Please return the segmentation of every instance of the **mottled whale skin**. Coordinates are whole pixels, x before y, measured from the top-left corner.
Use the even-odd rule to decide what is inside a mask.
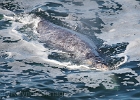
[[[81,63],[86,65],[90,67],[91,68],[99,70],[108,70],[109,68],[108,66],[104,64],[104,60],[100,57],[97,51],[97,48],[93,42],[84,35],[83,35],[79,33],[66,28],[64,28],[60,26],[54,24],[46,20],[43,20],[38,23],[37,32],[38,32],[40,36],[39,37],[39,41],[40,41],[50,46],[60,50],[66,51],[70,53],[74,54],[75,58],[73,59],[79,60]]]

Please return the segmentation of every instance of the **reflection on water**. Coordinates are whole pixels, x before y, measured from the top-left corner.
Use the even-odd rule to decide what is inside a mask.
[[[139,61],[139,13],[138,13],[140,5],[138,0],[131,2],[132,1],[110,0],[85,0],[51,0],[53,1],[45,0],[33,0],[35,1],[27,0],[7,0],[5,1],[0,1],[0,78],[0,98],[6,100],[12,100],[16,99],[21,100],[32,100],[39,99],[43,100],[50,99],[107,99],[121,99],[126,100],[130,98],[135,99],[139,99],[139,86],[140,84],[139,67],[140,66]],[[105,60],[112,66],[117,65],[127,57],[127,61],[121,65],[119,69],[110,71],[97,71],[89,69],[83,65],[76,65],[71,63],[67,56],[69,56],[65,52],[48,48],[38,41],[39,34],[36,31],[37,24],[41,18],[43,18],[50,21],[55,24],[62,26],[86,35],[97,45],[98,51]]]

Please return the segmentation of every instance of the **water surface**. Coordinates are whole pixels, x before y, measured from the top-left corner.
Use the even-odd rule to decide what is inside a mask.
[[[1,0],[0,3],[0,78],[0,98],[4,100],[64,100],[68,99],[79,100],[97,99],[102,100],[129,100],[135,100],[139,99],[140,95],[140,78],[139,74],[140,74],[139,68],[140,64],[140,53],[139,49],[140,45],[139,32],[140,22],[139,15],[140,1],[138,0],[130,1],[132,0],[85,0],[38,0]],[[43,45],[43,43],[40,43],[38,39],[39,35],[36,30],[37,24],[41,19],[48,20],[53,23],[60,26],[65,27],[78,32],[85,35],[93,41],[97,45],[98,51],[103,58],[107,61],[110,66],[119,66],[119,69],[114,70],[110,71],[97,71],[88,69],[80,65],[75,65],[69,61],[72,61],[66,57],[65,52],[48,48]]]

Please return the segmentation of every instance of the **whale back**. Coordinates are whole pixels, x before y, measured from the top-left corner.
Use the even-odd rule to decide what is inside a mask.
[[[58,26],[48,21],[44,20],[42,22],[41,20],[38,24],[37,30],[40,35],[39,41],[44,43],[48,46],[52,47],[56,49],[58,49],[69,52],[75,55],[75,59],[79,60],[84,63],[87,62],[88,62],[88,64],[96,66],[98,62],[99,63],[100,63],[104,62],[102,58],[98,54],[96,45],[89,39],[86,36],[79,33],[60,26]]]
[[[54,42],[55,39],[56,41],[56,37],[59,37],[59,38],[60,39],[63,41],[65,40],[63,38],[66,38],[65,39],[69,37],[70,40],[68,41],[73,41],[77,40],[77,43],[79,39],[80,40],[81,40],[85,42],[86,42],[86,46],[88,44],[90,46],[94,53],[94,55],[95,53],[98,57],[97,48],[93,41],[92,41],[84,35],[79,33],[63,27],[59,26],[56,25],[46,20],[42,20],[44,21],[40,21],[38,24],[38,29],[37,27],[38,34],[39,32],[42,37],[42,34],[45,38],[45,40],[47,40],[45,36],[46,34],[46,36],[50,35],[52,35],[50,36],[55,35],[55,37],[52,37]],[[41,40],[43,41],[43,37]],[[62,37],[61,39],[60,37],[61,37]],[[58,42],[58,38],[57,39]],[[79,41],[80,42],[82,41]]]

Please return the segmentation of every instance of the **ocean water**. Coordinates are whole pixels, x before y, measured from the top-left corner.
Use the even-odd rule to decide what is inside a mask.
[[[71,0],[0,0],[0,100],[70,100],[97,100],[139,100],[140,96],[140,38],[140,15],[139,11],[140,7],[140,0]],[[65,52],[58,50],[51,49],[43,45],[43,43],[40,43],[38,39],[39,35],[36,30],[38,22],[42,19],[48,20],[55,24],[78,32],[85,35],[94,42],[98,49],[99,54],[103,57],[110,66],[117,66],[118,68],[114,70],[104,71],[100,71],[92,70],[82,65],[78,65],[71,63],[70,59],[66,57]]]

